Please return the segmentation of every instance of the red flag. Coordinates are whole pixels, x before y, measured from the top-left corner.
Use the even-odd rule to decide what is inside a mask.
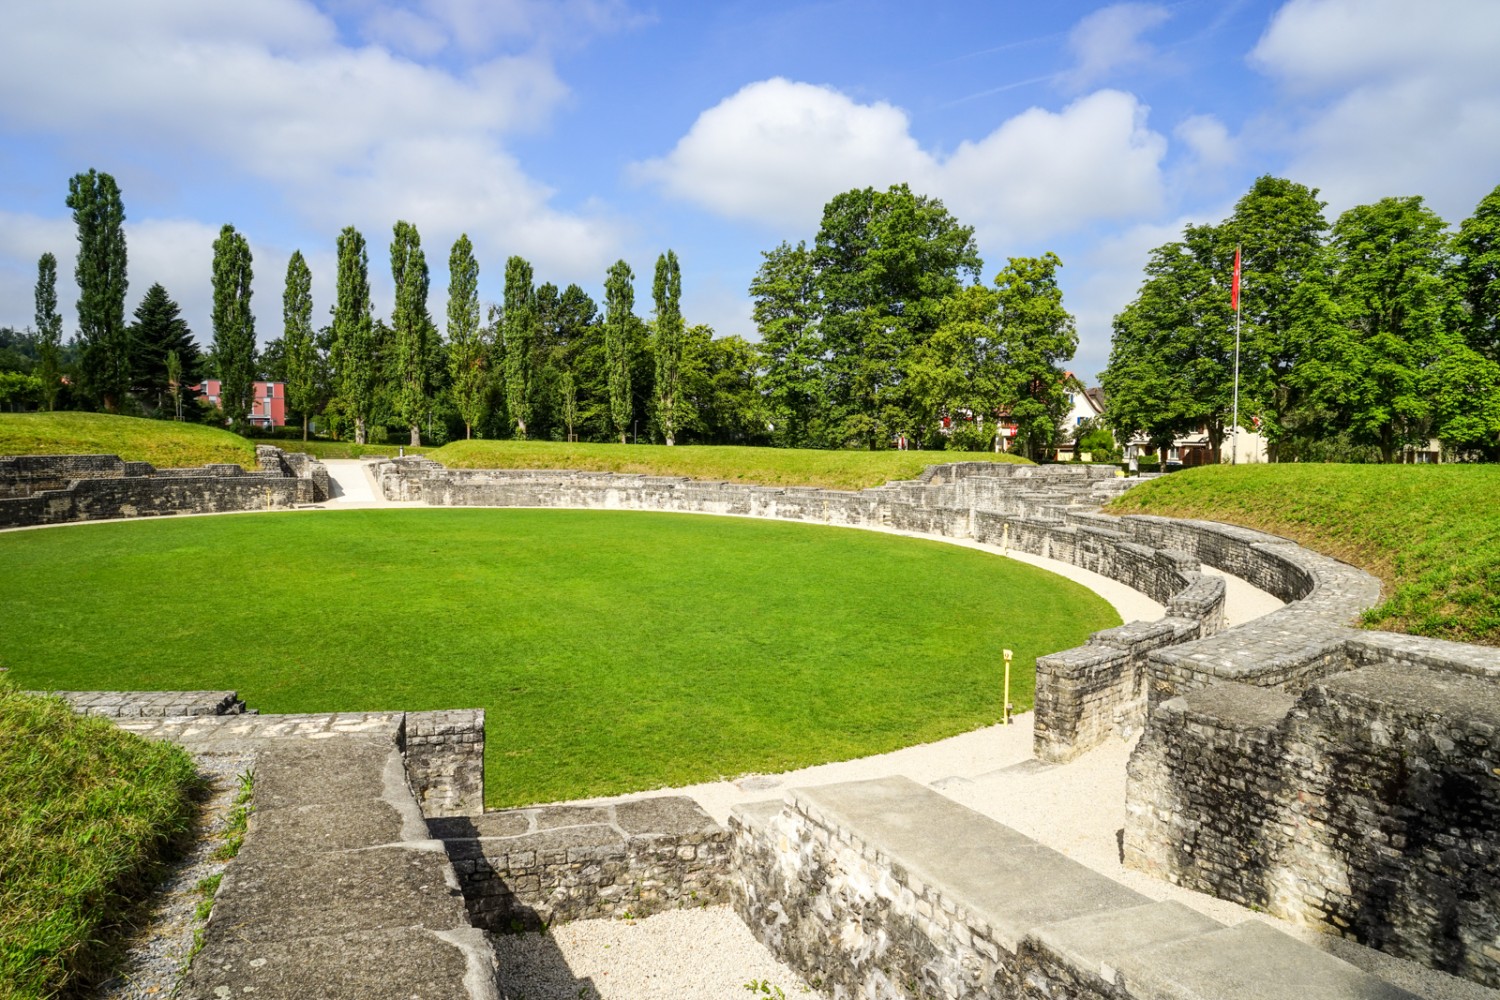
[[[1239,296],[1241,276],[1241,252],[1238,246],[1235,253],[1231,298],[1231,308],[1238,312],[1239,304]]]

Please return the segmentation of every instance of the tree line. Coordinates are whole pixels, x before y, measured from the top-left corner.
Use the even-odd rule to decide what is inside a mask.
[[[1070,390],[1078,388],[1062,367],[1076,351],[1077,335],[1055,277],[1063,262],[1052,252],[1036,258],[1012,257],[988,287],[978,282],[983,268],[971,227],[961,225],[937,199],[914,194],[905,184],[884,190],[856,189],[837,196],[826,205],[813,245],[784,243],[767,252],[750,288],[760,340],[764,396],[777,443],[819,447],[883,447],[893,436],[925,446],[980,450],[1009,446],[1003,427],[1013,428],[1015,448],[1040,459],[1058,440]]]
[[[1424,449],[1433,438],[1454,458],[1500,459],[1500,186],[1454,231],[1418,197],[1391,197],[1349,209],[1329,225],[1316,190],[1285,179],[1263,175],[1237,203],[1231,216],[1216,225],[1188,225],[1181,238],[1152,250],[1139,294],[1115,319],[1110,363],[1100,379],[1107,397],[1106,419],[1120,437],[1141,436],[1160,449],[1180,435],[1206,430],[1216,457],[1234,419],[1235,316],[1231,306],[1235,250],[1241,254],[1240,425],[1265,435],[1271,460],[1395,461],[1408,449]]]
[[[635,272],[621,259],[605,273],[603,308],[577,285],[538,284],[531,263],[516,255],[505,261],[503,301],[480,308],[478,263],[466,234],[449,249],[447,313],[441,328],[429,312],[430,271],[416,226],[401,220],[393,227],[389,253],[395,300],[388,319],[376,316],[370,297],[368,244],[359,230],[348,226],[337,237],[336,291],[326,324],[315,324],[311,271],[301,251],[292,254],[283,283],[281,333],[256,349],[252,256],[245,236],[226,224],[213,244],[213,341],[200,353],[177,305],[161,285],[152,285],[129,324],[124,317],[127,263],[120,192],[112,177],[92,170],[71,179],[68,200],[78,230],[78,336],[62,345],[54,256],[45,253],[38,264],[36,341],[51,353],[37,368],[38,402],[226,422],[244,431],[257,377],[284,382],[288,408],[304,426],[361,443],[398,434],[415,443],[463,436],[794,445],[820,447],[885,447],[898,438],[926,447],[993,448],[1008,445],[1001,421],[1015,428],[1016,446],[1038,457],[1055,442],[1071,384],[1062,367],[1076,348],[1076,333],[1056,282],[1058,257],[1012,258],[990,288],[976,283],[983,266],[972,236],[937,200],[914,194],[905,186],[847,191],[828,202],[813,246],[783,244],[767,253],[750,286],[759,344],[685,322],[680,261],[670,249],[656,260],[648,317],[637,315]],[[218,412],[195,402],[190,387],[212,376],[222,382]]]

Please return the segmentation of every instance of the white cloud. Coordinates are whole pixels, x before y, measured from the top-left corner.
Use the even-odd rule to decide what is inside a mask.
[[[1155,55],[1155,48],[1141,38],[1143,34],[1170,18],[1168,9],[1158,4],[1138,3],[1120,3],[1092,12],[1077,23],[1069,34],[1068,45],[1077,60],[1076,66],[1064,76],[1064,82],[1076,90],[1081,90],[1107,78],[1116,72],[1146,63]]]
[[[907,182],[918,192],[942,198],[955,215],[978,230],[981,240],[991,246],[1069,232],[1103,218],[1133,218],[1156,209],[1162,200],[1161,167],[1166,141],[1146,127],[1146,110],[1132,95],[1104,90],[1082,98],[1057,113],[1035,107],[1007,121],[981,140],[963,143],[946,158],[924,151],[911,135],[906,113],[886,103],[862,104],[831,88],[773,78],[749,85],[702,114],[667,156],[635,165],[636,177],[659,184],[668,195],[701,205],[721,215],[799,232],[813,229],[828,198],[849,188]]]
[[[368,36],[389,43],[352,47],[341,41],[338,25],[304,0],[259,0],[251,4],[205,4],[190,0],[151,0],[125,5],[60,1],[10,10],[0,41],[0,123],[11,130],[86,145],[87,161],[106,169],[124,159],[137,178],[133,190],[169,191],[198,181],[195,170],[221,191],[244,185],[264,201],[286,203],[298,213],[296,227],[327,234],[321,247],[302,247],[306,256],[329,251],[341,227],[356,224],[369,240],[377,304],[383,288],[385,247],[394,218],[410,219],[426,234],[430,265],[441,274],[453,238],[467,230],[483,262],[496,269],[511,252],[525,254],[545,273],[597,276],[618,253],[623,228],[602,210],[567,211],[554,207],[552,189],[532,179],[505,146],[508,134],[544,124],[569,94],[542,43],[547,36],[612,31],[625,24],[620,4],[606,0],[478,2],[474,0],[428,0],[413,10],[357,2],[345,5]],[[132,275],[139,281],[161,280],[182,304],[196,332],[207,338],[207,255],[218,226],[141,217],[126,191]],[[283,270],[292,247],[261,249],[269,227],[249,211],[232,216],[256,249],[258,309],[262,339],[275,335]],[[0,280],[29,289],[36,253],[13,258],[1,248]],[[413,58],[452,44],[476,57],[462,70],[425,64]],[[5,299],[11,315],[30,295]],[[512,43],[513,52],[495,52],[499,42]],[[315,295],[324,282],[315,265]],[[183,226],[202,229],[188,240]]]
[[[904,111],[884,103],[863,105],[830,88],[775,78],[749,85],[702,114],[666,157],[634,165],[635,176],[661,184],[669,193],[729,217],[804,228],[816,224],[824,204],[835,193],[857,187],[883,187],[906,180],[919,187],[935,165],[909,134],[909,122]]]
[[[1464,218],[1500,178],[1500,62],[1494,58],[1494,40],[1500,37],[1500,6],[1488,0],[1452,0],[1416,5],[1396,0],[1292,0],[1280,10],[1250,56],[1250,62],[1281,84],[1290,104],[1285,115],[1297,124],[1290,130],[1288,175],[1320,187],[1334,212],[1386,196],[1421,194],[1452,223]]]
[[[1070,260],[1060,279],[1065,285],[1066,303],[1076,320],[1081,342],[1073,364],[1075,372],[1092,384],[1107,364],[1111,345],[1113,317],[1136,297],[1145,278],[1143,274],[1151,249],[1180,239],[1187,224],[1215,224],[1228,215],[1233,206],[1227,204],[1167,221],[1135,224],[1092,242],[1076,261]],[[1069,272],[1081,274],[1082,280],[1072,283]]]
[[[1180,122],[1174,129],[1174,135],[1185,144],[1195,157],[1198,165],[1205,167],[1220,167],[1233,161],[1235,154],[1235,145],[1223,123],[1213,115],[1192,115]]]

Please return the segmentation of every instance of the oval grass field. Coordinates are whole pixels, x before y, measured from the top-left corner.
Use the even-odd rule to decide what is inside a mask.
[[[0,534],[0,662],[23,689],[233,689],[263,713],[485,708],[487,800],[491,807],[609,794],[857,757],[953,735],[999,720],[1001,648],[1015,650],[1012,702],[1030,707],[1035,656],[1075,645],[1119,618],[1101,598],[1076,584],[1007,559],[937,542],[814,525],[674,514],[426,508],[143,520]]]

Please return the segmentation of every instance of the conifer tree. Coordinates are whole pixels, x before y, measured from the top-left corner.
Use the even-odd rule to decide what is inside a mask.
[[[131,332],[135,360],[133,384],[141,399],[150,402],[160,414],[167,408],[167,400],[171,396],[173,379],[168,363],[169,355],[175,354],[178,360],[178,381],[196,379],[199,363],[199,353],[190,328],[180,314],[180,308],[160,283],[152,285],[135,311]]]

